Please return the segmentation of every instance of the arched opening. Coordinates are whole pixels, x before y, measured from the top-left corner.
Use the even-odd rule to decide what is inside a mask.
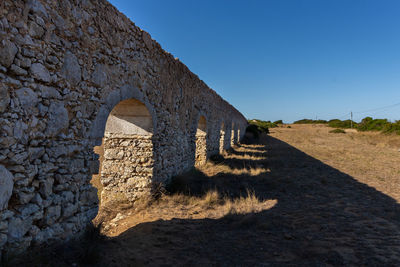
[[[231,147],[234,146],[236,141],[235,136],[235,127],[234,123],[232,123],[231,134],[231,138],[230,143]]]
[[[219,150],[219,153],[222,154],[224,152],[225,148],[225,127],[223,122],[222,121],[220,132]]]
[[[100,200],[102,205],[112,201],[126,201],[133,202],[143,196],[150,193],[153,173],[153,144],[152,140],[153,130],[153,126],[152,117],[145,105],[141,102],[135,99],[130,99],[119,102],[112,110],[107,119],[102,145],[95,148],[95,152],[100,155],[100,167],[99,174],[93,177],[93,183],[101,192]]]
[[[195,143],[196,147],[195,150],[195,166],[200,166],[206,163],[207,157],[207,125],[206,120],[204,116],[200,116],[200,118],[197,127],[195,139]]]

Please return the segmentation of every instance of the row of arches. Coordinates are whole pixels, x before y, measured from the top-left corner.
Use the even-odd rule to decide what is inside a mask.
[[[101,185],[101,202],[104,203],[111,201],[117,197],[133,202],[146,194],[150,194],[152,187],[152,182],[156,173],[155,169],[157,164],[157,159],[154,154],[154,119],[145,104],[138,100],[133,98],[129,98],[118,103],[112,108],[106,120],[104,132],[101,145],[95,147],[95,151],[99,156],[100,165],[99,172],[93,179],[98,179],[97,184]],[[208,127],[210,123],[203,114],[198,119],[196,131],[194,136],[195,146],[194,157],[192,166],[197,167],[206,163],[208,157],[216,152],[211,151],[208,146],[210,134],[209,133],[211,127]],[[219,137],[219,153],[223,154],[226,149],[240,142],[240,129],[235,128],[235,124],[231,122],[227,122],[220,122]]]

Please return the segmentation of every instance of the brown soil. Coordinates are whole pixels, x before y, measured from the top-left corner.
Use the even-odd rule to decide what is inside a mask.
[[[100,217],[104,219],[101,230],[103,237],[83,244],[92,248],[84,254],[58,253],[58,265],[67,264],[106,266],[273,266],[279,265],[314,266],[346,265],[400,266],[400,137],[369,133],[348,132],[344,134],[328,133],[332,129],[321,125],[291,125],[291,129],[283,127],[272,129],[270,136],[264,136],[258,145],[241,145],[222,157],[217,157],[198,170],[176,177],[169,189],[170,193],[162,196],[156,201],[137,206],[141,208],[104,209]]]

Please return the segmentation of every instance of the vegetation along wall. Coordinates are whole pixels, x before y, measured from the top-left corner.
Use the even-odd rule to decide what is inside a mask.
[[[93,174],[99,174],[103,190],[100,200],[107,201],[117,195],[122,195],[132,201],[151,191],[152,184],[167,183],[169,178],[205,162],[208,156],[222,151],[241,139],[247,123],[243,115],[219,96],[177,59],[167,52],[145,32],[137,27],[105,0],[1,0],[0,5],[0,251],[21,251],[33,244],[39,244],[51,240],[66,239],[82,231],[98,213],[97,189],[89,183]],[[94,152],[94,147],[102,147],[102,166],[99,173],[99,155]]]

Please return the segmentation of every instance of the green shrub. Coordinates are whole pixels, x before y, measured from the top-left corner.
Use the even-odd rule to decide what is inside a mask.
[[[384,129],[382,130],[384,134],[385,133],[395,133],[399,135],[400,135],[400,120],[398,120],[393,123],[392,123],[385,125]]]
[[[328,124],[329,127],[338,128],[351,128],[351,127],[355,128],[357,127],[357,123],[353,121],[349,120],[346,120],[342,121],[338,119],[333,119],[329,121]]]
[[[269,128],[274,128],[278,125],[270,121],[265,121],[254,119],[251,120],[248,120],[249,125],[246,130],[247,131],[253,133],[256,138],[260,136],[258,135],[261,133],[269,133]]]
[[[342,129],[336,128],[338,129],[334,129],[328,132],[332,133],[347,133]]]
[[[295,120],[294,124],[325,124],[328,122],[325,120],[315,120],[307,119],[304,119],[296,121]]]
[[[278,120],[272,123],[276,124],[283,124],[283,121],[282,120]]]
[[[393,130],[392,129],[392,124],[396,125],[397,124],[395,123],[391,123],[386,119],[374,119],[371,117],[365,117],[360,123],[357,128],[358,128],[359,131],[383,131],[386,129],[390,131],[396,131],[395,130],[396,126],[395,125]]]

